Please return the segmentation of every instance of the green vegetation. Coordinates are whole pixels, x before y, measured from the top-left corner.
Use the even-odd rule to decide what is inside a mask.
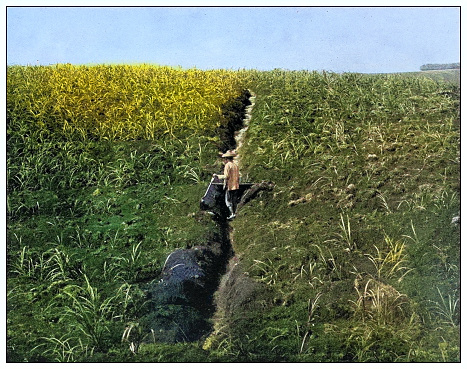
[[[247,304],[219,324],[217,335],[221,344],[228,336],[238,360],[337,361],[382,362],[405,361],[459,361],[459,258],[460,252],[459,225],[452,221],[459,213],[459,135],[458,86],[444,85],[422,77],[401,75],[367,75],[272,71],[257,74],[254,78],[257,98],[252,121],[242,148],[243,168],[253,180],[271,180],[276,183],[274,193],[264,193],[261,199],[242,209],[234,228],[234,248],[245,273],[265,286],[265,296],[262,309]]]
[[[238,361],[381,362],[456,362],[460,360],[460,227],[456,217],[460,215],[460,153],[459,84],[427,78],[430,74],[378,75],[342,74],[296,71],[238,71],[235,78],[236,93],[215,106],[218,126],[211,130],[212,114],[187,116],[186,125],[149,136],[128,137],[128,130],[123,137],[98,136],[89,120],[85,134],[63,130],[62,116],[24,109],[20,81],[12,85],[9,68],[7,139],[8,151],[7,174],[7,357],[8,361],[93,362],[234,362]],[[216,160],[218,150],[227,148],[225,131],[232,130],[247,88],[257,94],[252,119],[241,149],[241,171],[250,181],[273,181],[276,187],[243,206],[232,224],[235,255],[216,295],[217,305],[213,334],[196,343],[139,344],[127,338],[141,334],[139,318],[145,311],[144,283],[158,278],[166,256],[175,249],[204,244],[212,225],[198,216],[199,204],[211,174],[222,167]],[[121,99],[107,101],[111,113]],[[27,69],[16,67],[14,75],[27,75]]]

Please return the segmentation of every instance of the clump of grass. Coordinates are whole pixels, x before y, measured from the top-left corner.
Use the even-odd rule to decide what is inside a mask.
[[[318,259],[320,262],[319,267],[323,274],[328,276],[329,280],[342,280],[345,275],[345,268],[344,263],[339,262],[332,252],[331,248],[323,248],[317,245],[313,245],[318,249]]]
[[[355,315],[360,317],[362,321],[369,320],[375,321],[378,325],[389,324],[405,319],[409,307],[409,303],[406,295],[402,294],[391,286],[370,278],[362,287],[356,279],[355,289],[358,295],[357,300],[353,302],[355,310]]]
[[[69,318],[71,322],[71,326],[74,327],[86,337],[91,345],[99,350],[105,348],[105,335],[109,329],[107,322],[115,316],[114,304],[117,297],[113,296],[107,298],[103,298],[95,287],[91,286],[88,276],[84,275],[85,283],[84,287],[76,285],[70,285],[64,290],[64,294],[69,298],[71,305],[65,307],[65,316]]]
[[[376,278],[379,280],[386,279],[390,279],[397,276],[398,278],[398,282],[401,282],[405,275],[413,270],[404,265],[407,265],[406,244],[402,241],[395,241],[386,234],[384,238],[386,245],[385,249],[388,251],[381,251],[375,244],[376,255],[365,254],[374,266],[376,271]]]
[[[307,318],[305,325],[302,329],[296,321],[297,327],[297,335],[299,339],[300,343],[298,353],[299,355],[305,353],[309,348],[309,344],[315,320],[315,313],[319,306],[318,301],[321,296],[321,293],[317,293],[315,297],[312,300],[311,297],[308,301]],[[305,332],[303,335],[303,331]]]
[[[52,357],[56,362],[67,363],[81,361],[86,358],[93,357],[94,349],[87,346],[79,338],[76,344],[73,343],[73,337],[64,337],[59,338],[51,337],[41,337],[45,342],[34,347],[32,351],[41,351],[41,354],[47,357]]]
[[[313,290],[324,284],[323,278],[318,270],[319,266],[318,267],[318,262],[314,261],[315,262],[309,262],[308,265],[302,264],[300,267],[299,273],[298,271],[293,278],[293,282],[300,278],[306,280],[309,285],[310,285]]]
[[[345,243],[345,244],[350,250],[354,249],[355,245],[355,244],[352,238],[350,223],[348,215],[346,217],[346,221],[344,221],[344,218],[342,214],[340,214],[340,221],[339,226],[341,230],[341,232],[339,236]]]
[[[440,299],[439,301],[430,301],[433,305],[435,313],[441,318],[443,323],[455,327],[459,325],[460,315],[459,298],[456,298],[456,293],[452,294],[448,294],[446,298],[443,295],[437,286],[437,289]]]
[[[23,246],[16,259],[12,265],[10,271],[19,277],[31,281],[45,282],[49,284],[47,291],[51,290],[56,285],[65,283],[71,280],[76,274],[69,255],[65,251],[54,248],[48,250],[42,253],[32,252],[29,246]]]
[[[278,278],[279,274],[278,267],[274,261],[267,259],[266,261],[256,260],[255,259],[251,269],[259,271],[260,280],[264,282],[269,285],[274,285]]]

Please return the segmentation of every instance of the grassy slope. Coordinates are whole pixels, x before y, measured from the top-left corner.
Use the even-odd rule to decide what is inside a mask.
[[[92,157],[95,162],[104,164],[103,175],[108,181],[100,180],[90,185],[40,187],[34,191],[24,190],[9,196],[9,217],[7,233],[8,295],[8,361],[14,361],[77,361],[87,360],[93,346],[97,347],[96,351],[108,352],[109,348],[122,347],[121,336],[127,322],[136,319],[142,309],[143,295],[140,289],[141,284],[158,277],[165,258],[174,248],[201,243],[209,230],[190,215],[199,210],[198,202],[205,189],[205,182],[197,183],[188,171],[174,167],[171,159],[159,153],[155,143],[141,141],[115,144],[99,143],[100,154],[91,150],[88,144],[80,145],[75,143],[79,154],[67,147],[49,152],[44,147],[42,154],[47,157],[65,152],[72,157]],[[93,324],[103,335],[93,343],[86,334],[80,331],[82,320],[68,308],[82,306],[78,303],[72,306],[75,286],[85,286],[85,275],[97,296],[94,300],[84,293],[93,303],[89,305],[84,316],[90,319],[98,319]],[[186,163],[193,166],[203,180],[204,157],[194,166],[193,153],[188,151]],[[78,177],[83,179],[96,168],[83,164],[78,170]],[[186,145],[178,147],[171,145],[175,156],[183,157]],[[112,311],[93,313],[93,309],[103,308],[111,300]],[[64,168],[77,167],[75,163],[62,160]],[[98,352],[93,355],[94,360],[99,359]],[[210,153],[216,155],[214,145]]]
[[[31,143],[30,168],[42,168],[36,177],[23,178],[26,189],[36,183],[44,189],[24,190],[8,198],[8,360],[201,361],[301,360],[310,361],[420,360],[437,361],[458,359],[458,306],[451,311],[443,305],[458,299],[459,231],[450,221],[459,211],[458,121],[449,97],[429,90],[422,92],[410,84],[411,92],[397,100],[382,92],[407,91],[406,85],[377,86],[359,77],[349,81],[330,74],[325,81],[320,75],[268,72],[254,74],[250,88],[257,93],[257,103],[244,148],[242,173],[254,180],[272,180],[277,185],[272,193],[265,193],[244,207],[234,225],[234,244],[243,269],[254,281],[244,278],[237,283],[239,300],[232,299],[233,312],[225,315],[215,335],[203,343],[142,346],[139,355],[132,355],[120,338],[126,322],[138,316],[141,282],[157,276],[168,252],[176,248],[202,243],[208,229],[193,216],[210,174],[214,171],[215,145],[201,137],[191,137],[190,145],[168,143],[170,157],[150,142],[131,142],[114,145],[90,143],[60,150],[61,144],[43,142],[39,151]],[[125,318],[96,321],[97,332],[107,332],[89,359],[88,337],[80,333],[77,315],[68,311],[74,286],[85,286],[84,273],[99,293],[97,308],[116,295],[113,314],[125,314]],[[410,306],[408,316],[377,315],[363,317],[354,283],[364,286],[371,276],[409,296]],[[375,245],[385,256],[391,245],[405,244],[404,261],[391,273],[390,262],[380,269],[380,278],[368,255],[377,257]],[[55,164],[79,168],[74,175]],[[371,99],[362,95],[373,87],[377,89]],[[125,289],[130,283],[131,301],[125,300]],[[29,149],[26,142],[14,146],[24,152]],[[58,161],[44,159],[58,155],[64,156]],[[397,109],[405,100],[405,112]],[[397,280],[410,269],[401,282]]]
[[[263,284],[266,291],[252,304],[245,303],[235,314],[224,314],[230,328],[220,328],[212,340],[220,352],[235,360],[346,361],[459,361],[459,257],[460,233],[458,224],[452,224],[453,217],[459,214],[459,122],[457,110],[457,90],[411,76],[324,75],[274,71],[262,73],[251,87],[257,95],[257,101],[243,151],[243,170],[254,180],[272,180],[276,185],[273,193],[266,193],[243,209],[234,224],[234,248],[246,274]]]

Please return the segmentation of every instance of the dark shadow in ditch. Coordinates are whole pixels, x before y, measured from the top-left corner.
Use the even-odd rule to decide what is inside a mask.
[[[167,258],[159,281],[153,281],[147,285],[148,309],[149,313],[144,319],[144,325],[151,332],[146,337],[145,342],[166,342],[171,343],[196,341],[209,332],[211,328],[210,319],[214,312],[213,297],[218,285],[220,278],[225,271],[226,263],[232,255],[232,249],[229,237],[229,224],[218,218],[214,230],[206,244],[185,249],[178,249],[171,253]]]

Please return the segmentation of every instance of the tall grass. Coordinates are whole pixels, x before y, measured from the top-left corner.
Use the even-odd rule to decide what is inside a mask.
[[[44,134],[49,134],[53,131],[59,131],[67,138],[128,139],[146,138],[154,140],[165,134],[173,135],[181,130],[189,130],[193,132],[209,132],[218,127],[221,112],[220,107],[231,99],[239,94],[241,88],[239,74],[222,70],[204,71],[193,69],[185,70],[147,65],[128,66],[124,65],[77,66],[68,64],[60,64],[55,66],[35,67],[9,66],[7,72],[7,83],[9,132],[19,129],[18,124],[27,122]]]

